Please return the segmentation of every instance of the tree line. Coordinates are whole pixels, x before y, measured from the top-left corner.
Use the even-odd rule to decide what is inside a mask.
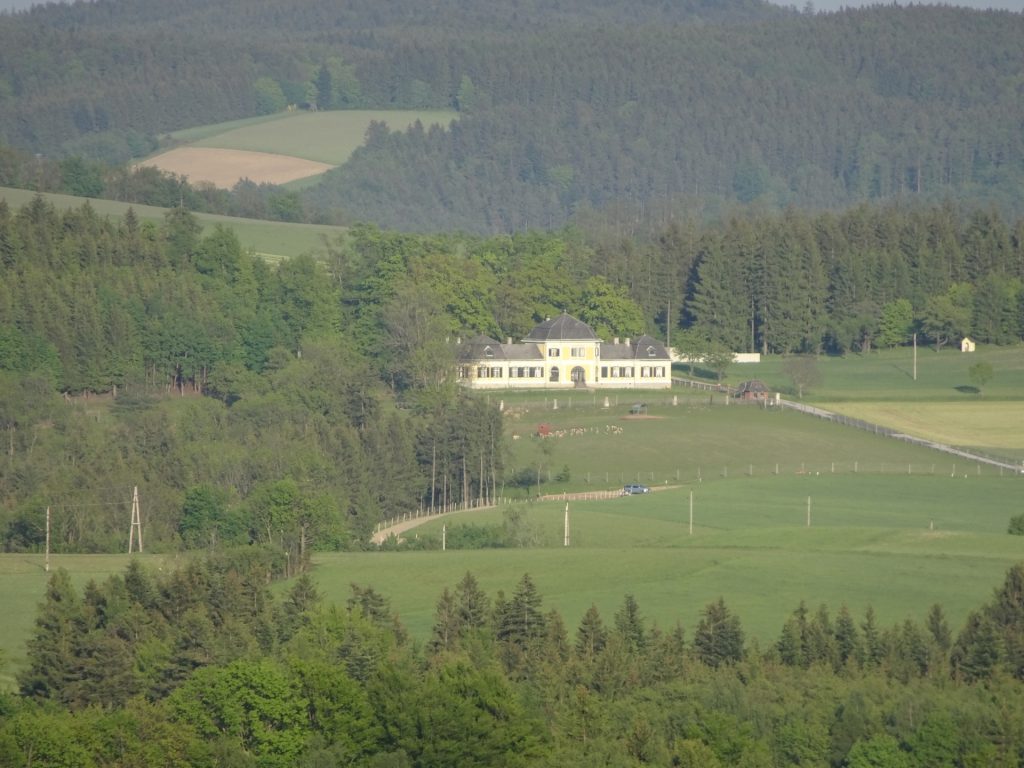
[[[961,632],[953,634],[938,604],[925,619],[881,627],[869,606],[858,620],[844,604],[833,618],[825,605],[810,611],[802,602],[786,620],[777,639],[763,647],[746,641],[740,620],[720,597],[704,607],[690,637],[681,626],[652,626],[631,594],[607,620],[593,605],[571,631],[558,611],[544,609],[543,597],[528,573],[506,594],[487,595],[470,572],[441,594],[436,606],[434,626],[426,643],[412,642],[386,598],[369,586],[353,584],[346,605],[326,605],[308,573],[298,578],[278,601],[267,590],[273,563],[253,550],[194,560],[175,572],[156,574],[134,562],[120,575],[76,589],[63,569],[52,574],[28,647],[28,664],[18,673],[19,693],[0,696],[0,765],[300,766],[345,765],[370,767],[644,765],[784,767],[813,764],[839,768],[1019,765],[1024,756],[1023,565],[1014,566],[989,602],[971,614]]]

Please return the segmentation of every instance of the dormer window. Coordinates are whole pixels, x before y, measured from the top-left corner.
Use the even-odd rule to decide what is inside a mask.
[[[654,347],[649,345],[646,349],[646,350],[648,357],[655,357],[656,355],[656,351]]]
[[[483,353],[486,358],[493,358],[494,354],[493,349],[489,346],[485,346]]]

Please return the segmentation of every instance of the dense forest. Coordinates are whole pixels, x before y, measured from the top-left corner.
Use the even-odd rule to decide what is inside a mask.
[[[917,200],[934,204],[950,199],[992,206],[1009,218],[1024,214],[1024,134],[1021,130],[1024,15],[933,6],[878,6],[829,14],[798,13],[755,1],[661,3],[504,3],[471,0],[423,5],[409,2],[338,5],[320,0],[274,3],[102,0],[0,17],[0,143],[56,162],[73,158],[117,164],[151,151],[168,130],[281,110],[289,103],[332,109],[360,107],[455,107],[461,118],[448,127],[396,133],[377,125],[354,158],[285,206],[287,216],[344,222],[372,221],[393,230],[494,233],[560,227],[577,216],[619,205],[679,210],[716,218],[732,204],[836,210],[862,201]],[[41,181],[38,167],[17,182],[28,187]],[[221,201],[220,209],[244,210],[247,203]],[[264,200],[265,215],[283,215]]]
[[[746,641],[741,621],[721,598],[705,606],[695,628],[653,626],[628,592],[613,617],[603,617],[593,605],[572,629],[558,612],[544,610],[543,597],[527,573],[505,594],[487,595],[471,573],[439,595],[432,634],[426,644],[412,642],[383,594],[354,583],[346,606],[324,606],[310,575],[302,575],[278,601],[271,598],[266,578],[272,567],[264,553],[250,549],[194,561],[171,573],[154,573],[133,562],[123,574],[78,590],[63,569],[52,574],[29,644],[29,663],[19,675],[20,695],[0,694],[0,766],[297,767],[449,768],[453,766],[657,766],[770,768],[813,765],[840,768],[919,768],[1021,765],[1024,751],[1024,565],[1012,568],[989,602],[972,613],[962,631],[954,635],[939,604],[891,627],[880,626],[870,606],[857,616],[846,606],[797,606],[783,622],[778,638],[764,647]]]

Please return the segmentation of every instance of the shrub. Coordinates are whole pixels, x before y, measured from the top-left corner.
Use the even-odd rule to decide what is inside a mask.
[[[1024,513],[1011,517],[1008,529],[1008,533],[1014,535],[1024,535]]]

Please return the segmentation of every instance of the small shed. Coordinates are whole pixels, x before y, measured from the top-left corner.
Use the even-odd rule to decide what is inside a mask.
[[[770,395],[768,387],[761,380],[750,380],[741,383],[737,388],[734,397],[743,400],[754,400],[759,401],[768,399]]]
[[[968,337],[964,337],[961,342],[960,348],[962,352],[974,352],[976,347],[976,343]]]

